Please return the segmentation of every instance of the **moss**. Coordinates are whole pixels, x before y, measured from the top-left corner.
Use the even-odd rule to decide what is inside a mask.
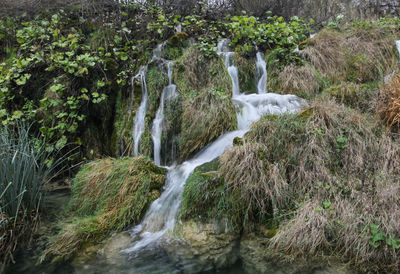
[[[235,53],[235,65],[237,66],[238,70],[238,74],[240,87],[240,91],[247,94],[252,93],[257,93],[257,86],[255,73],[256,71],[256,67],[254,58],[250,58],[247,56],[240,55],[239,53]]]
[[[72,188],[72,197],[68,207],[68,213],[71,217],[66,221],[60,223],[61,231],[45,252],[43,257],[50,256],[56,259],[67,259],[73,256],[83,245],[99,243],[108,236],[140,221],[149,206],[159,195],[165,180],[166,170],[156,166],[148,159],[143,157],[133,158],[107,159],[95,161],[84,166],[75,177]]]
[[[153,156],[154,151],[154,147],[151,132],[152,122],[153,120],[149,118],[151,117],[146,117],[145,120],[145,130],[141,137],[140,144],[140,152],[141,154],[150,158],[154,157]]]
[[[159,106],[161,95],[163,88],[168,85],[168,78],[165,72],[167,68],[158,67],[164,64],[157,64],[153,63],[149,68],[146,76],[148,92],[148,107],[146,115],[152,119],[154,119],[157,110]]]
[[[141,87],[138,82],[134,82],[134,86],[133,91],[128,89],[127,91],[119,90],[116,100],[114,120],[113,131],[111,139],[111,149],[114,155],[118,156],[125,155],[131,155],[133,148],[133,139],[132,135],[133,129],[133,119],[135,115],[136,110],[139,108],[141,100]]]
[[[165,59],[170,60],[174,60],[179,58],[183,53],[184,48],[188,47],[188,43],[187,39],[189,38],[188,34],[184,32],[181,32],[174,35],[169,38],[167,43],[163,50],[163,55]]]
[[[165,105],[164,112],[164,127],[165,129],[162,135],[161,144],[161,154],[163,157],[163,162],[165,165],[169,165],[173,163],[177,158],[180,154],[179,147],[179,140],[181,131],[182,121],[182,112],[183,114],[182,105],[182,98],[178,95],[177,97],[171,100]]]
[[[196,168],[192,174],[188,179],[185,185],[183,193],[180,213],[180,217],[182,220],[197,219],[206,219],[216,217],[218,206],[218,201],[221,197],[223,189],[223,182],[220,180],[215,172],[219,169],[220,164],[217,158],[216,160]]]

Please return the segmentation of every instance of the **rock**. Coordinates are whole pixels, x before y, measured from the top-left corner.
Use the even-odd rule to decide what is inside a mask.
[[[132,238],[129,233],[125,231],[120,233],[114,234],[111,238],[107,240],[104,247],[99,251],[99,254],[103,256],[106,260],[108,264],[114,265],[118,265],[123,263],[125,260],[126,255],[125,257],[120,251],[128,248],[132,246]]]
[[[171,259],[182,267],[186,273],[194,273],[225,268],[234,264],[238,258],[238,241],[239,235],[233,232],[226,221],[222,221],[210,223],[198,223],[193,221],[189,221],[182,224],[177,225],[172,233],[169,234],[163,244],[163,247]]]

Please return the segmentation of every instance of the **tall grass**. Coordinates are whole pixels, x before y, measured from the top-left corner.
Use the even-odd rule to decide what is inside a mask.
[[[11,129],[7,127],[0,128],[0,272],[10,260],[13,261],[12,253],[21,242],[28,240],[31,234],[35,229],[38,222],[38,213],[42,200],[42,188],[44,184],[52,180],[61,171],[65,157],[58,157],[53,153],[46,150],[44,145],[40,145],[38,141],[30,136],[30,127],[20,124]]]

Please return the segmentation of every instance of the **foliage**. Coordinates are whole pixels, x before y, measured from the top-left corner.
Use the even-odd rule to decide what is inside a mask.
[[[76,253],[85,243],[94,244],[98,243],[106,237],[140,221],[151,202],[158,198],[165,179],[166,170],[156,166],[148,159],[143,157],[133,158],[107,159],[95,161],[84,166],[76,176],[72,190],[72,198],[68,206],[68,212],[72,217],[66,221],[60,222],[61,231],[50,245],[43,255],[42,260],[49,256],[54,257],[54,260],[68,259]]]

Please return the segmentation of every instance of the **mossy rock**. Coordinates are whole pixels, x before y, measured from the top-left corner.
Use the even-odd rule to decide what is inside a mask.
[[[74,179],[72,187],[72,198],[68,205],[67,213],[70,217],[59,224],[62,229],[58,235],[45,252],[42,259],[49,256],[56,260],[65,260],[71,258],[79,250],[85,246],[98,244],[113,233],[121,231],[129,226],[139,223],[152,202],[159,197],[167,172],[164,168],[156,167],[150,159],[143,157],[132,158],[108,159],[94,161],[82,167]]]
[[[117,94],[116,98],[114,120],[113,131],[111,139],[111,150],[115,156],[127,156],[133,154],[133,139],[132,135],[133,131],[133,119],[135,115],[137,109],[139,108],[142,97],[141,87],[140,82],[134,81],[134,87],[132,87],[126,91],[120,89]]]
[[[253,93],[257,93],[257,86],[255,72],[256,74],[256,64],[255,57],[249,58],[248,56],[244,56],[236,52],[235,53],[234,62],[238,69],[238,73],[240,89],[241,92],[247,94]]]
[[[217,173],[214,172],[219,170],[220,164],[218,159],[212,161],[196,168],[193,173],[189,177],[184,188],[181,208],[180,213],[180,217],[182,220],[197,219],[207,219],[215,217],[217,210],[217,205],[219,198],[219,192],[223,186],[223,182],[219,180]]]

